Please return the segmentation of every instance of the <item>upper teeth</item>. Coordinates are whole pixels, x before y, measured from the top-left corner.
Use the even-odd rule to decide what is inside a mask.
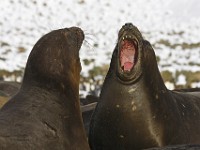
[[[134,38],[130,35],[126,35],[122,37],[123,40],[128,39],[133,39],[134,41]]]
[[[130,35],[126,35],[122,37],[122,40],[131,39],[132,39],[135,45],[137,45],[137,41],[135,37]]]

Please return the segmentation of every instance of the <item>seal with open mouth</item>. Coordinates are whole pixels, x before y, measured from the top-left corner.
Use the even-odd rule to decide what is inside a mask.
[[[171,91],[166,88],[158,68],[154,51],[150,43],[143,38],[139,30],[129,22],[120,29],[118,37],[118,41],[112,56],[110,67],[103,85],[99,102],[94,112],[91,120],[89,136],[89,143],[92,150],[100,150],[104,149],[109,150],[123,150],[142,149],[154,147],[161,147],[166,145],[191,144],[196,144],[200,143],[200,91],[187,92],[175,91]]]
[[[79,83],[81,67],[79,57],[79,53],[84,37],[83,31],[77,27],[73,27],[69,28],[66,28],[53,31],[43,36],[34,46],[29,56],[25,70],[23,81],[19,92],[4,105],[0,111],[0,149],[3,150],[25,150],[29,149],[40,150],[47,150],[51,149],[56,150],[64,150],[68,149],[75,150],[88,150],[89,147],[84,129],[81,115],[79,97]]]

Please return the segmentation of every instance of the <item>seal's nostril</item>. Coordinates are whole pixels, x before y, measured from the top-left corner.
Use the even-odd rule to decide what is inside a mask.
[[[127,29],[128,30],[134,27],[132,23],[125,23],[125,26],[124,24],[122,28],[126,30]]]
[[[125,23],[124,27],[128,28],[132,28],[133,26],[133,24],[131,23]]]

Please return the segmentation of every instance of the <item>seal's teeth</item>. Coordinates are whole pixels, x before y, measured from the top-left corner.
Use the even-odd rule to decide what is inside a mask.
[[[130,38],[132,38],[131,34],[129,37]]]
[[[127,34],[125,37],[126,38],[128,38]]]
[[[134,43],[136,47],[137,45],[137,43],[134,39]]]
[[[123,37],[122,39],[124,40],[126,38]]]

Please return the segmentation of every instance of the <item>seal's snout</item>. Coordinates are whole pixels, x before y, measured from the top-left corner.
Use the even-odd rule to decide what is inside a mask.
[[[136,26],[135,26],[131,23],[125,23],[122,27],[121,31],[127,31],[127,32],[131,31],[136,33],[137,35],[139,33],[140,35],[140,32]]]
[[[84,40],[85,36],[83,30],[79,28],[76,29],[76,34],[78,37],[79,51],[80,49],[81,45]]]
[[[137,28],[136,26],[135,26],[131,23],[127,23],[123,25],[118,34],[117,53],[118,51],[117,64],[118,66],[117,73],[120,79],[128,83],[130,80],[130,82],[134,81],[141,76],[141,71],[137,68],[140,68],[141,56],[141,52],[140,54],[141,48],[141,41],[143,40],[140,32]]]
[[[78,36],[80,36],[82,39],[83,41],[85,37],[83,30],[82,30],[78,28],[76,32],[77,32]]]
[[[123,28],[126,29],[130,29],[134,27],[132,23],[125,23],[125,25],[123,25]]]
[[[85,37],[84,33],[82,29],[78,27],[72,27],[68,28],[65,28],[61,30],[61,33],[65,35],[66,37],[71,36],[75,36],[79,38],[81,42],[82,41],[83,41]]]
[[[70,30],[77,34],[79,38],[80,36],[81,40],[84,40],[85,36],[84,37],[84,33],[82,29],[78,27],[71,27]]]
[[[77,27],[69,27],[71,28],[66,28],[63,30],[62,31],[62,32],[66,38],[67,40],[72,42],[72,39],[74,43],[77,43],[75,44],[77,47],[79,51],[80,49],[80,48],[83,42],[85,37],[84,32],[81,28]]]

